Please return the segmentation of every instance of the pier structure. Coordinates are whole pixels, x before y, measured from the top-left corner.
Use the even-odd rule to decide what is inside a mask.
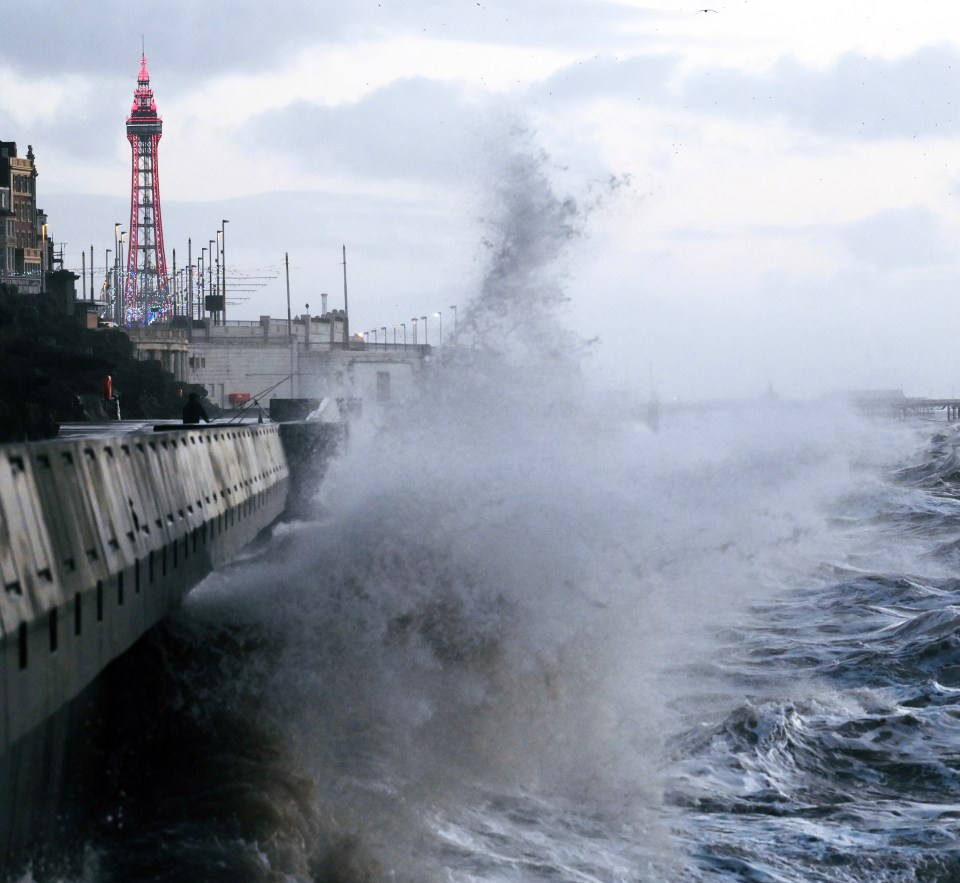
[[[172,312],[172,302],[164,248],[159,176],[158,145],[162,135],[162,119],[158,114],[144,53],[142,59],[132,107],[126,122],[127,137],[132,152],[131,195],[128,249],[125,276],[116,293],[115,316],[118,324],[144,326],[167,316]]]

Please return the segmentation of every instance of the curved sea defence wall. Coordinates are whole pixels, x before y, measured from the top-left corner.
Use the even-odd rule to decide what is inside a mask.
[[[215,567],[227,561],[284,511],[290,475],[277,425],[260,425],[189,430],[0,446],[0,756],[89,685],[103,669],[174,608],[186,592]],[[9,798],[24,783],[0,782]]]

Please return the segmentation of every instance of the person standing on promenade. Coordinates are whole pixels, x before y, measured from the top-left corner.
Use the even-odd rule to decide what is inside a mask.
[[[190,393],[188,401],[184,407],[182,412],[183,424],[188,425],[194,425],[198,424],[202,421],[209,423],[210,421],[200,401],[197,393]]]

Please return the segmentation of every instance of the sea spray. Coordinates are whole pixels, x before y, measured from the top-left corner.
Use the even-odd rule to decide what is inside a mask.
[[[822,504],[863,477],[850,465],[861,435],[860,423],[840,410],[827,413],[764,401],[736,416],[675,415],[658,435],[630,415],[600,406],[578,380],[580,345],[557,319],[566,294],[549,269],[577,230],[577,203],[554,198],[540,166],[521,159],[503,181],[509,221],[490,245],[491,265],[480,298],[467,315],[456,352],[438,360],[419,397],[397,409],[371,433],[355,432],[350,451],[333,465],[318,499],[316,519],[278,529],[270,554],[212,580],[189,601],[191,616],[245,620],[280,647],[259,712],[280,723],[289,751],[317,785],[319,803],[337,824],[401,879],[443,879],[445,862],[489,879],[503,879],[517,857],[482,855],[496,841],[497,811],[521,816],[545,801],[560,824],[570,826],[567,862],[586,861],[588,840],[576,826],[599,817],[607,833],[593,879],[606,879],[618,862],[666,870],[680,860],[670,845],[670,810],[661,800],[664,742],[675,728],[676,705],[700,691],[695,667],[710,663],[708,635],[812,565],[809,552],[830,547]],[[471,840],[468,829],[481,818],[487,831]],[[553,841],[541,859],[561,863]]]
[[[584,202],[555,195],[542,161],[523,153],[505,157],[494,200],[504,211],[490,227],[485,276],[461,322],[456,345],[436,355],[415,397],[352,429],[350,448],[332,463],[311,514],[278,526],[263,546],[206,580],[154,640],[150,701],[128,689],[127,735],[109,760],[138,793],[124,795],[120,780],[95,846],[106,869],[173,867],[182,876],[219,866],[239,879],[391,880],[694,879],[685,818],[670,768],[679,731],[710,732],[738,702],[739,682],[714,677],[723,666],[722,641],[749,620],[751,606],[788,591],[826,561],[843,560],[845,537],[825,517],[837,499],[872,486],[872,464],[889,456],[889,438],[843,411],[762,400],[738,411],[666,409],[658,434],[637,418],[632,397],[593,396],[579,376],[588,348],[561,319],[567,292],[556,267],[584,229]]]

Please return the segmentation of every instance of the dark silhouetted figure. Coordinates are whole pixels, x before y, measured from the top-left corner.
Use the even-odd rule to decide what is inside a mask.
[[[182,416],[184,425],[194,425],[198,424],[202,421],[209,423],[210,421],[200,401],[197,393],[190,393],[188,401],[183,409]]]

